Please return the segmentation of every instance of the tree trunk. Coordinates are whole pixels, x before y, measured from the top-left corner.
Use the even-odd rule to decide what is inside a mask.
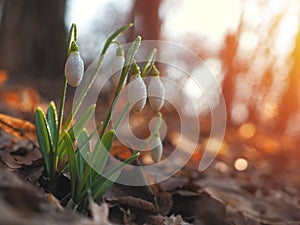
[[[159,17],[159,11],[161,0],[151,0],[153,1],[145,0],[136,0],[135,4],[134,13],[135,32],[137,35],[141,35],[144,40],[158,40],[160,36],[161,22],[161,21]]]
[[[66,55],[66,33],[64,19],[66,0],[53,0],[49,1],[31,0],[7,0],[2,2],[3,6],[0,33],[0,68],[7,70],[11,76],[20,78],[25,77],[41,77],[45,78],[46,76],[57,77],[62,75],[63,71],[63,67]]]

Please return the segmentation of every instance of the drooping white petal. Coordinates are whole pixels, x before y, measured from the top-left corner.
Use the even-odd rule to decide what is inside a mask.
[[[75,51],[76,52],[71,52],[66,62],[65,67],[65,74],[68,84],[73,87],[77,87],[80,83],[82,79],[84,72],[84,64],[79,54],[79,52]]]
[[[165,89],[159,77],[160,76],[151,76],[151,79],[148,85],[148,96],[151,107],[154,111],[158,111],[162,108],[164,104],[165,94]]]
[[[154,138],[152,139],[150,147],[151,147],[151,154],[150,152],[153,161],[156,163],[159,162],[162,156],[163,148],[160,136],[154,136]]]
[[[146,103],[147,95],[147,91],[146,86],[140,75],[137,76],[137,77],[132,80],[131,81],[128,86],[128,98],[130,105],[134,106],[132,108],[133,111],[137,112],[141,111],[144,107]]]

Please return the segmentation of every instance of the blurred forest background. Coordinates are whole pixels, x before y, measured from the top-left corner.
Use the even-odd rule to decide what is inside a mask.
[[[77,23],[79,36],[79,44],[86,67],[96,58],[103,42],[108,35],[117,28],[129,22],[135,22],[134,30],[125,35],[124,43],[132,41],[136,34],[141,35],[144,40],[165,40],[179,44],[191,50],[206,62],[221,85],[227,109],[227,126],[241,128],[245,138],[251,138],[255,132],[262,131],[281,138],[284,148],[288,148],[290,141],[297,142],[300,129],[300,2],[296,0],[255,0],[251,1],[243,0],[230,0],[226,1],[218,0],[209,1],[199,0],[126,0],[122,1],[112,0],[85,1],[73,0],[53,0],[49,1],[31,0],[0,0],[0,70],[0,81],[3,88],[3,83],[24,84],[37,88],[39,95],[35,95],[30,88],[21,93],[21,97],[11,96],[24,89],[13,89],[9,95],[2,89],[1,100],[15,102],[17,107],[24,111],[33,109],[28,104],[33,99],[39,99],[40,95],[45,98],[58,97],[63,69],[66,56],[66,35],[71,23]]]

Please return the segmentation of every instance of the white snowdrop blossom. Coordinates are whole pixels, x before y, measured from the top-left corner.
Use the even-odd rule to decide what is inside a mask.
[[[114,59],[112,65],[112,74],[113,72],[112,79],[113,83],[115,87],[117,87],[122,74],[122,68],[124,64],[125,60],[124,54],[124,50],[120,47],[118,47],[115,58]],[[126,82],[125,79],[122,85],[122,89],[123,88]]]
[[[156,134],[153,138],[151,142],[150,149],[151,147],[151,157],[154,163],[155,161],[155,163],[159,162],[162,156],[163,148],[161,139],[159,135],[160,134]]]
[[[148,85],[148,96],[151,107],[154,111],[158,111],[162,108],[164,104],[165,94],[165,89],[162,82],[161,81],[159,76],[151,76],[150,81]]]
[[[84,65],[83,60],[82,60],[78,51],[72,51],[69,56],[66,62],[65,67],[65,74],[68,84],[73,87],[77,87],[80,83],[82,79],[84,72]]]
[[[146,86],[143,80],[140,75],[140,71],[137,65],[135,63],[133,66],[133,72],[131,80],[128,86],[128,98],[130,105],[133,105],[132,110],[136,112],[137,112],[141,111],[144,107],[146,103],[147,95],[147,91]]]

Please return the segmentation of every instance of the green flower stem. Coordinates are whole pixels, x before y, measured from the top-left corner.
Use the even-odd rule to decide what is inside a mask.
[[[152,140],[157,133],[159,133],[159,130],[161,126],[162,122],[162,116],[160,112],[158,112],[159,119],[156,127],[154,131],[155,132],[152,132],[150,136],[139,146],[138,151],[139,151],[145,147],[145,146],[149,144],[151,140]]]
[[[141,72],[141,76],[142,78],[147,76],[152,67],[152,64],[153,66],[156,58],[157,53],[157,49],[155,47],[151,52],[148,57],[147,62],[144,66]]]
[[[121,77],[118,84],[117,89],[114,96],[113,100],[108,112],[105,120],[104,121],[103,125],[99,138],[102,139],[105,132],[111,119],[111,116],[119,96],[119,94],[121,91],[124,81],[128,74],[131,66],[132,60],[133,62],[134,57],[137,52],[141,42],[141,38],[142,37],[138,36],[133,43],[131,47],[130,47],[126,56],[124,66],[122,72]]]
[[[129,111],[130,103],[128,102],[124,108],[121,114],[115,124],[114,129],[117,130],[120,124],[124,118],[125,114]]]
[[[59,144],[59,139],[61,131],[61,127],[63,116],[64,106],[66,94],[67,86],[67,81],[65,76],[64,75],[63,82],[63,86],[62,93],[60,101],[60,106],[58,118],[58,123],[56,139],[54,145],[55,145],[54,152],[54,157],[55,157],[53,161],[53,168],[52,172],[55,173],[58,165],[58,156],[57,156]],[[51,174],[54,175],[55,177],[55,174]],[[50,178],[51,180],[51,177]]]
[[[54,143],[54,156],[53,163],[50,176],[50,180],[54,180],[56,176],[56,171],[58,164],[58,158],[57,156],[59,144],[59,139],[61,131],[61,127],[63,118],[63,114],[65,101],[67,86],[67,82],[65,74],[64,73],[63,81],[63,85],[61,97],[60,101],[60,105],[58,117],[58,125],[57,130],[56,139]],[[68,45],[67,56],[69,56],[70,55],[72,42],[77,40],[77,31],[76,24],[73,23],[71,26],[68,38]]]
[[[123,27],[122,27],[111,35],[107,40],[105,43],[99,58],[96,65],[95,69],[94,69],[89,81],[86,84],[83,89],[74,105],[73,110],[69,115],[65,123],[64,128],[65,129],[67,129],[71,122],[74,114],[75,115],[77,113],[82,102],[91,86],[102,64],[105,54],[107,51],[111,43],[112,44],[118,36],[134,25],[131,23],[130,23]]]

